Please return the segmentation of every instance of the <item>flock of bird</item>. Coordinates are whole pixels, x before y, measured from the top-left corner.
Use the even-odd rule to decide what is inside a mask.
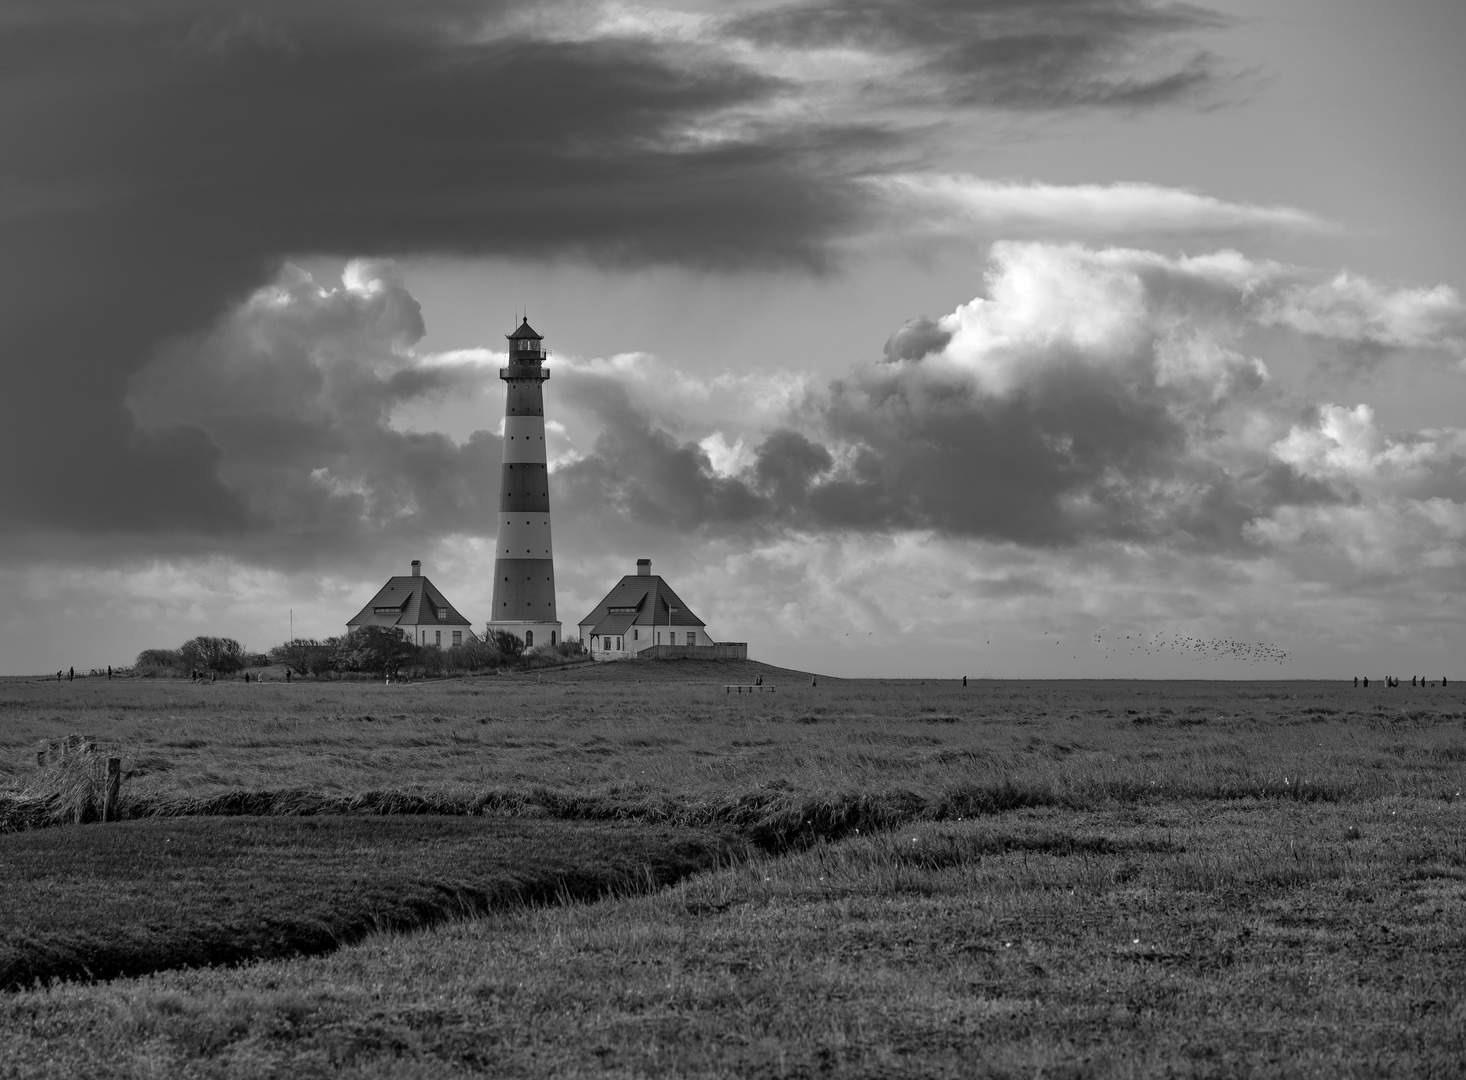
[[[1268,663],[1282,664],[1292,656],[1287,650],[1268,642],[1251,642],[1228,638],[1199,638],[1177,633],[1134,633],[1122,635],[1106,626],[1092,636],[1092,642],[1102,650],[1104,660],[1114,656],[1140,654],[1158,656],[1167,654],[1184,656],[1197,661],[1239,661],[1257,664]],[[1044,638],[1052,638],[1055,647],[1061,646],[1065,639],[1056,631],[1044,631]],[[1079,659],[1076,652],[1070,659]],[[989,638],[984,644],[992,645]]]
[[[1253,663],[1284,663],[1291,656],[1287,650],[1268,642],[1251,642],[1228,638],[1198,638],[1173,632],[1152,634],[1139,633],[1120,636],[1119,632],[1107,635],[1108,627],[1104,627],[1093,636],[1093,642],[1108,654],[1184,655],[1196,660],[1211,661],[1239,661]]]

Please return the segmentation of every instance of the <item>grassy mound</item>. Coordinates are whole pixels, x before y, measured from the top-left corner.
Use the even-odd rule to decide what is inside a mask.
[[[777,666],[754,660],[678,659],[626,660],[580,664],[542,674],[545,681],[555,678],[580,683],[706,683],[718,686],[733,684],[752,684],[762,675],[766,684],[778,687],[807,686],[815,679],[821,682],[842,683],[847,680]],[[532,671],[526,674],[532,677],[540,674]]]
[[[419,816],[153,819],[86,828],[58,829],[0,835],[0,988],[12,989],[55,977],[109,978],[173,968],[326,952],[380,929],[411,929],[500,907],[660,886],[712,865],[731,851],[730,841],[714,832],[595,823]]]

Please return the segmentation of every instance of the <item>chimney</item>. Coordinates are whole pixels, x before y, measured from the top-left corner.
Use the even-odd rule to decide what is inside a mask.
[[[421,561],[416,559],[411,561],[411,576],[415,578],[422,576],[421,571]]]
[[[638,576],[651,576],[651,560],[644,558],[637,560],[637,572]]]

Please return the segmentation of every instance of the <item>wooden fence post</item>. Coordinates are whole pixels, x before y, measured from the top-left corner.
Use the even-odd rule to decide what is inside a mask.
[[[109,757],[107,763],[107,775],[103,809],[103,822],[109,822],[117,820],[117,809],[120,787],[120,775],[121,759],[117,757]]]

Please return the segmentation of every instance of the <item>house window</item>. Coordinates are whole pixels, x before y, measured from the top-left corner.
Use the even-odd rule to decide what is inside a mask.
[[[526,649],[533,646],[533,630],[527,630],[525,636],[525,641]]]
[[[435,631],[435,645],[441,647],[441,631]]]
[[[462,639],[462,631],[452,631],[452,644],[455,646],[461,646],[463,642]]]
[[[639,640],[639,628],[633,628],[633,640]]]
[[[557,632],[551,629],[550,636],[550,643],[552,646],[557,644]]]
[[[616,638],[617,646],[616,644],[617,651],[622,651],[622,643],[623,639],[620,637]]]

